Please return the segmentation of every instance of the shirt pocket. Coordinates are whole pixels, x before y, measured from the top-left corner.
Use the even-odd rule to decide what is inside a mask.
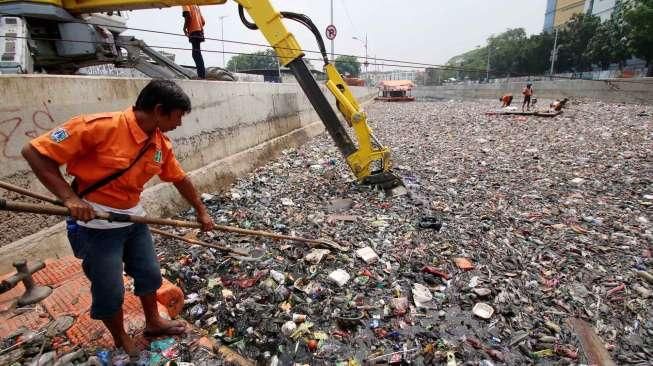
[[[155,163],[147,162],[145,165],[144,170],[148,175],[152,176],[159,175],[162,171],[161,167],[160,165]]]
[[[136,164],[126,175],[127,184],[133,189],[141,192],[144,186],[152,177],[157,175],[161,173],[161,167],[155,163],[147,161],[149,162]]]
[[[98,155],[97,158],[98,165],[104,168],[109,168],[110,171],[107,173],[112,173],[118,170],[124,169],[128,167],[130,163],[130,159],[126,157],[115,156],[109,155]]]

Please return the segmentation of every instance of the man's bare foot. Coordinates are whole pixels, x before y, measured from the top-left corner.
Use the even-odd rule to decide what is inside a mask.
[[[140,352],[137,347],[132,338],[128,334],[124,333],[118,338],[114,338],[114,343],[116,348],[122,347],[126,354],[131,357],[135,357],[139,356]]]
[[[168,320],[160,317],[158,320],[154,321],[148,322],[144,331],[144,335],[150,337],[154,337],[168,335],[178,335],[183,334],[186,330],[186,326],[184,322],[180,321],[172,320]]]

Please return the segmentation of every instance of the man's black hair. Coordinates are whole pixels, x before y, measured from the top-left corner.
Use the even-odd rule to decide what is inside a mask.
[[[154,79],[147,84],[141,91],[134,106],[134,110],[150,112],[154,109],[157,104],[161,104],[164,113],[168,114],[173,110],[177,109],[187,113],[191,111],[191,103],[189,98],[186,94],[177,84],[170,80]]]

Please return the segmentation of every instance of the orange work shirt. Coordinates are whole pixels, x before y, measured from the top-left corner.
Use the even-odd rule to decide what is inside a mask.
[[[190,17],[188,24],[188,28],[187,30],[189,34],[193,32],[199,32],[203,31],[203,26],[205,25],[205,21],[201,13],[199,6],[195,5],[184,5],[182,14],[188,12]]]
[[[123,111],[76,116],[62,125],[32,140],[31,145],[42,154],[62,165],[66,164],[67,173],[75,177],[80,191],[117,171],[128,167],[147,143],[149,146],[137,162],[120,177],[84,197],[90,201],[118,209],[127,209],[135,207],[139,202],[143,187],[153,176],[158,175],[162,181],[175,182],[182,180],[186,175],[173,153],[171,142],[158,128],[150,138],[137,123],[133,109],[131,107]]]

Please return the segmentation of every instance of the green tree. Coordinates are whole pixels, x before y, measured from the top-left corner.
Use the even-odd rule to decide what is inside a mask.
[[[618,63],[620,68],[630,56],[627,43],[627,27],[623,19],[623,14],[618,4],[610,19],[600,24],[597,28],[595,33],[588,43],[586,51],[586,56],[591,62],[600,66],[605,69],[612,63]]]
[[[467,79],[476,80],[480,80],[485,78],[485,73],[481,71],[486,69],[487,48],[483,47],[459,55],[452,58],[447,62],[446,66],[451,67],[451,69],[443,69],[442,72],[441,77],[443,81],[452,78],[459,80]]]
[[[336,57],[335,62],[335,66],[338,71],[343,75],[350,75],[357,78],[360,74],[361,69],[361,65],[356,56],[341,55],[341,56]]]
[[[576,14],[571,18],[559,32],[558,44],[560,45],[558,59],[558,71],[584,71],[590,69],[592,63],[588,55],[587,48],[590,41],[601,24],[600,18],[596,16],[584,14]]]
[[[523,73],[524,65],[526,62],[524,53],[528,40],[524,28],[515,28],[489,38],[488,43],[491,70],[494,71],[495,76],[503,76],[518,73]]]
[[[554,35],[550,33],[544,32],[543,33],[530,36],[522,49],[523,57],[517,69],[516,68],[517,74],[542,75],[548,73],[550,69],[550,58],[554,40]]]
[[[541,69],[541,66],[537,66],[538,58],[545,52],[540,38],[548,37],[544,35],[537,38],[527,38],[524,28],[515,28],[489,38],[487,45],[454,57],[447,62],[447,66],[466,68],[462,71],[453,70],[446,72],[446,78],[453,77],[460,79],[464,78],[481,80],[486,78],[488,61],[490,65],[490,77],[498,77],[531,72],[530,69]]]
[[[254,69],[278,69],[278,60],[273,49],[268,49],[264,51],[260,51],[249,54],[243,54],[234,56],[227,62],[227,69],[231,71]]]
[[[623,17],[628,29],[628,45],[634,56],[642,58],[647,62],[648,71],[647,76],[653,76],[653,0],[633,0],[628,2],[624,10]]]

